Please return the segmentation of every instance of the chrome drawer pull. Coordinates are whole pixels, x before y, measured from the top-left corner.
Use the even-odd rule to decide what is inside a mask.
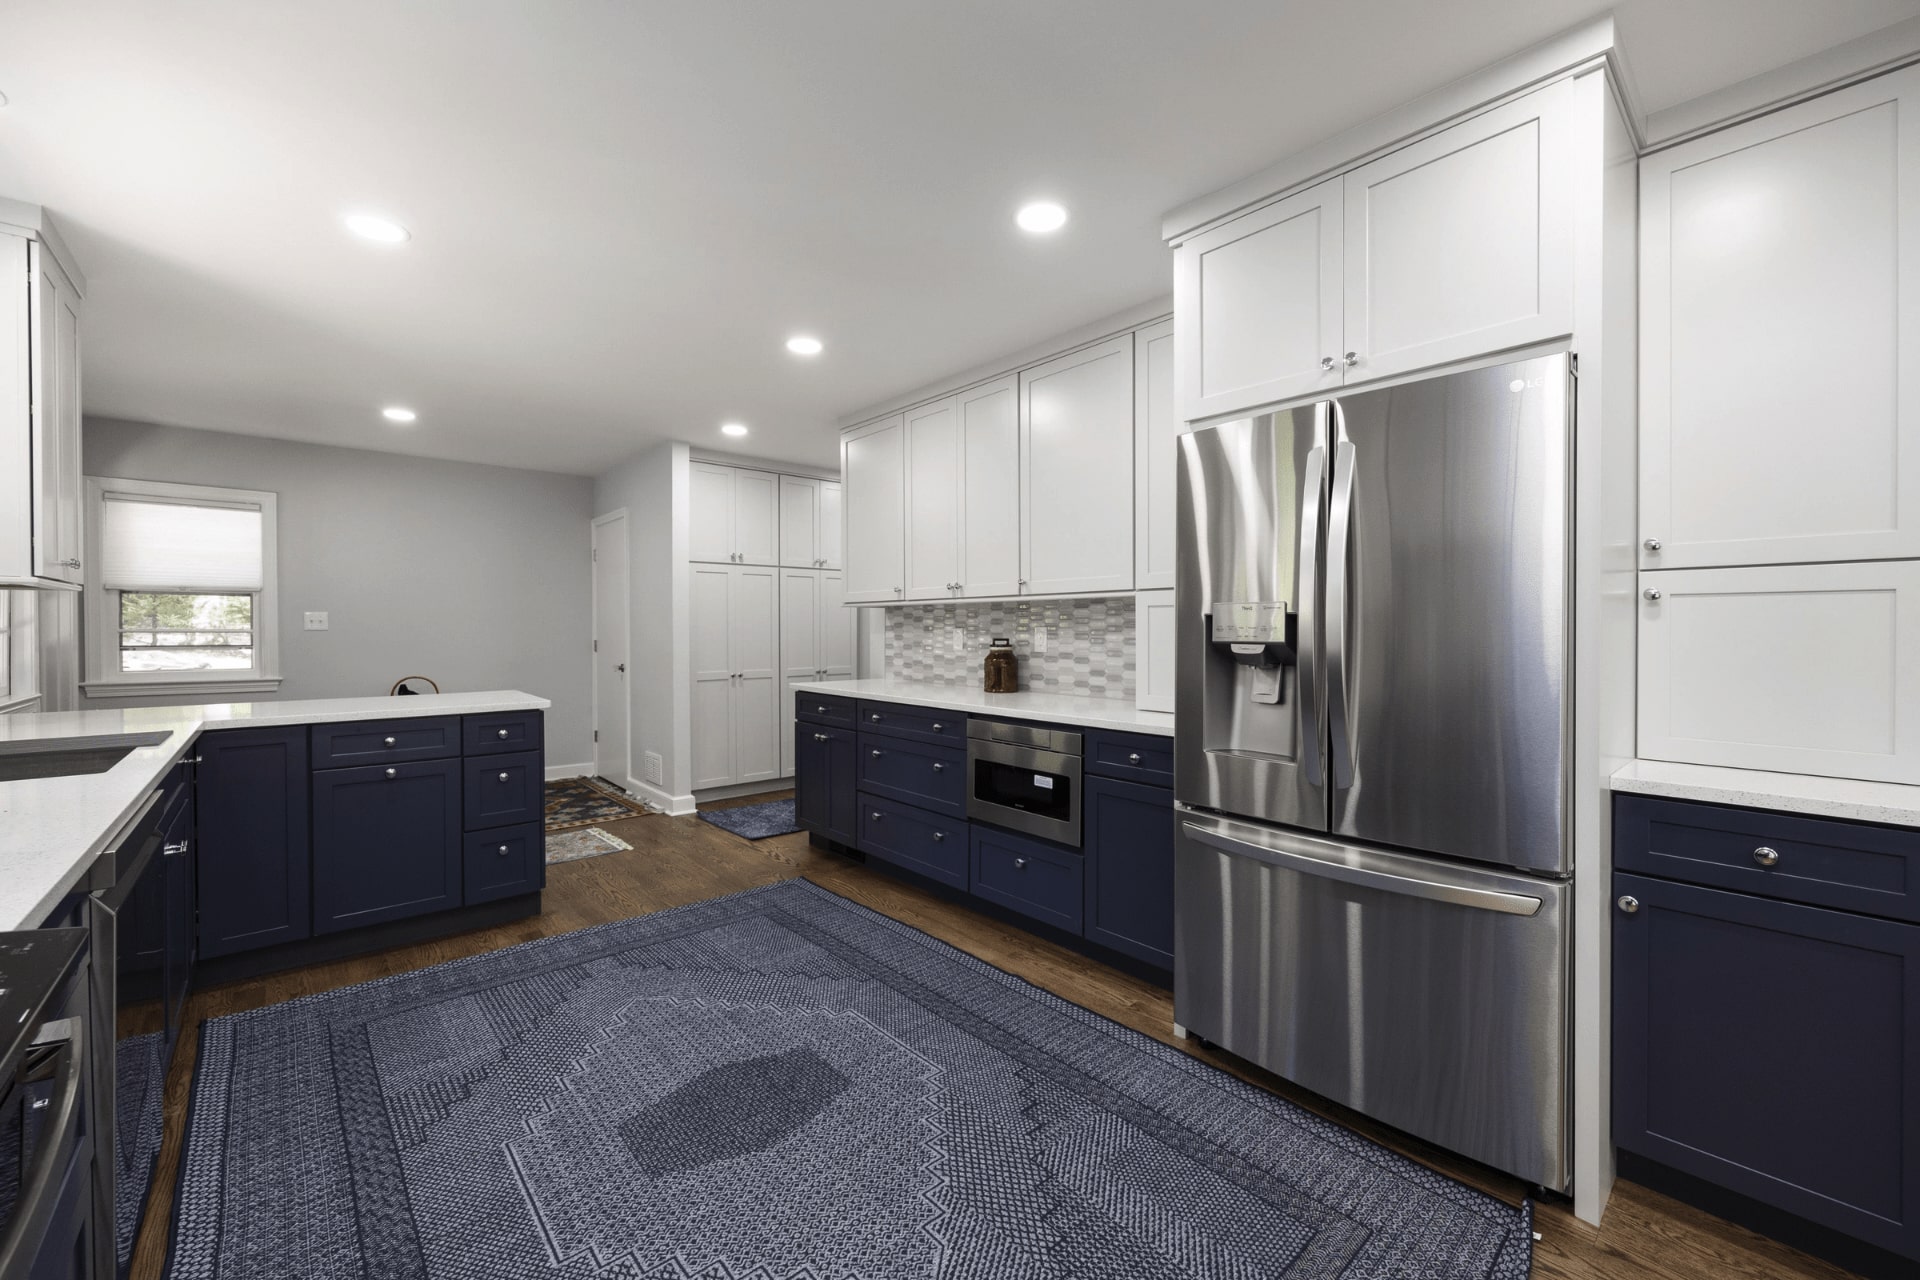
[[[504,740],[508,738],[510,732],[507,728],[498,729],[498,738]]]
[[[937,773],[944,771],[944,764],[936,761],[932,766],[933,771]]]
[[[1129,762],[1133,764],[1139,764],[1142,758],[1140,754],[1136,752],[1137,753],[1130,753],[1128,757]]]
[[[392,779],[397,777],[397,769],[390,767],[386,769],[386,777]]]
[[[502,783],[507,783],[510,779],[510,774],[504,771],[498,774],[498,780]]]
[[[1025,856],[1018,856],[1013,860],[1013,865],[1016,870],[1023,870],[1027,864],[1028,860]]]
[[[813,736],[816,741],[824,742],[832,740],[831,739],[830,735],[822,733],[815,733]]]
[[[1617,905],[1622,912],[1628,914],[1635,914],[1640,908],[1640,901],[1632,895],[1622,895],[1617,901]]]
[[[936,831],[932,833],[932,838],[935,842],[939,842],[945,840],[945,833],[940,831]]]
[[[509,852],[509,845],[503,844],[498,847],[498,854],[505,857]]]
[[[879,749],[873,749],[869,752],[872,758],[880,758],[884,753]]]
[[[940,732],[944,730],[944,724],[941,722],[933,722],[931,725],[931,730],[935,732]]]
[[[388,747],[392,747],[396,745],[396,738],[392,736],[384,737],[384,745]]]
[[[1755,862],[1762,867],[1770,868],[1778,864],[1781,855],[1773,847],[1762,846],[1755,849],[1752,855]]]
[[[876,811],[871,814],[871,820],[875,821],[879,821],[883,819],[885,815],[880,812]]]
[[[870,722],[875,723],[881,722],[883,718],[881,714],[877,713],[873,713],[869,715]]]

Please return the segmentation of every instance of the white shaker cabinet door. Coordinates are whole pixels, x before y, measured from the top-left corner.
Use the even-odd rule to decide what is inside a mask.
[[[1020,454],[1018,377],[1012,375],[961,393],[955,398],[960,422],[963,482],[959,578],[962,597],[1010,596],[1020,592]]]
[[[1644,758],[1900,783],[1920,783],[1920,562],[1902,561],[1656,571],[1639,574],[1639,755]]]
[[[1024,593],[1039,594],[1132,590],[1134,568],[1133,521],[1133,339],[1130,333],[1021,372],[1022,542]]]
[[[690,467],[689,558],[697,562],[729,563],[735,560],[734,471],[732,467],[695,461]]]
[[[1179,332],[1178,417],[1191,422],[1340,387],[1343,328],[1343,187],[1337,178],[1244,215],[1181,244],[1175,252],[1175,317]]]
[[[733,743],[735,782],[747,783],[780,777],[778,690],[779,639],[777,629],[779,610],[779,570],[770,567],[742,566],[732,568],[729,584],[729,643],[734,675],[733,714]]]
[[[847,599],[850,603],[898,602],[904,594],[905,492],[905,430],[903,416],[897,415],[844,433],[841,447],[845,542],[842,549]]]
[[[1175,531],[1177,440],[1182,428],[1174,396],[1174,325],[1169,321],[1135,332],[1135,458],[1136,586],[1140,591],[1174,588],[1176,544]]]
[[[1573,85],[1563,81],[1453,126],[1344,175],[1345,382],[1386,377],[1563,337],[1572,331],[1574,190],[1571,158],[1577,147]]]
[[[821,636],[819,649],[823,679],[851,678],[854,674],[858,612],[844,606],[844,583],[840,574],[821,573],[820,612]]]
[[[797,476],[780,476],[779,484],[780,564],[784,567],[819,568],[821,553],[821,481]]]
[[[1136,707],[1143,710],[1170,712],[1175,711],[1175,592],[1171,590],[1140,591],[1135,595],[1137,668]]]
[[[912,600],[947,599],[956,596],[960,558],[961,442],[957,401],[951,397],[910,410],[904,414],[906,473],[905,598]]]
[[[837,482],[821,481],[819,487],[818,526],[819,534],[820,568],[837,571],[843,569],[842,544],[842,486]]]
[[[821,649],[823,617],[822,574],[809,568],[790,568],[781,570],[779,593],[779,659],[781,675],[778,706],[781,776],[791,776],[794,768],[794,698],[791,685],[820,679],[825,666]]]
[[[1906,70],[1831,93],[1650,156],[1641,166],[1641,564],[1648,569],[1920,556],[1920,70]]]
[[[83,581],[80,350],[79,298],[76,289],[40,243],[29,245],[34,277],[32,380],[34,385],[34,460],[37,491],[34,507],[34,566],[37,577],[77,585]]]
[[[773,566],[780,562],[779,476],[769,472],[735,468],[734,473],[734,547],[740,563]]]
[[[698,563],[691,568],[689,594],[692,667],[691,716],[692,787],[696,790],[733,783],[733,690],[735,669],[731,664],[731,567]]]

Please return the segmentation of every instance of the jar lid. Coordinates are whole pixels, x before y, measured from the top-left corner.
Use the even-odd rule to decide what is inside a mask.
[[[992,647],[1011,647],[1010,639],[1006,638],[993,638],[991,642]]]

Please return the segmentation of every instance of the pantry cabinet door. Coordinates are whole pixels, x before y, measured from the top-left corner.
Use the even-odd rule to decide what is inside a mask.
[[[957,401],[951,397],[910,410],[905,413],[906,491],[905,598],[912,600],[945,599],[955,597],[959,572],[960,526],[961,444]]]
[[[1022,538],[1024,592],[1035,594],[1132,590],[1133,584],[1133,338],[1129,334],[1044,363],[1021,374]]]
[[[905,491],[905,425],[901,414],[848,432],[842,436],[842,478],[845,540],[842,550],[849,603],[898,602],[904,595]]]
[[[1175,321],[1178,331],[1178,416],[1188,422],[1339,388],[1342,378],[1339,357],[1343,349],[1343,186],[1337,178],[1244,215],[1182,243],[1175,252]]]
[[[790,776],[794,769],[794,684],[820,680],[825,668],[821,649],[823,617],[822,574],[816,569],[782,569],[779,581],[779,662],[781,674],[778,703],[781,776]]]
[[[961,491],[960,595],[968,597],[1010,596],[1020,592],[1020,454],[1018,377],[1008,376],[956,396],[960,428],[963,481]]]
[[[694,561],[728,563],[734,560],[737,549],[735,544],[734,485],[733,468],[702,462],[693,462],[690,466],[689,558]]]
[[[1175,344],[1173,323],[1165,322],[1135,333],[1135,457],[1136,589],[1171,589],[1175,586],[1175,514],[1177,439],[1183,428],[1175,404],[1174,383]]]
[[[779,477],[773,473],[737,468],[733,470],[734,549],[739,563],[771,566],[779,564]]]
[[[1920,561],[1656,571],[1640,573],[1639,666],[1639,755],[1644,758],[1900,783],[1920,783]]]
[[[1920,556],[1920,192],[1920,70],[1906,70],[1832,93],[1649,156],[1641,165],[1641,564],[1648,569]]]
[[[735,782],[746,783],[781,777],[778,664],[779,570],[745,565],[732,569],[729,584],[729,649],[733,673],[733,761]]]
[[[692,788],[696,790],[733,783],[733,688],[735,683],[730,646],[732,632],[731,567],[699,564],[692,566],[689,591],[692,666],[691,721]]]
[[[1572,333],[1573,156],[1577,146],[1573,84],[1560,82],[1423,139],[1344,175],[1345,347],[1345,383],[1376,379],[1560,338]]]
[[[838,571],[844,568],[842,550],[842,523],[843,517],[842,488],[839,483],[822,481],[819,485],[819,509],[818,522],[821,568]]]
[[[783,567],[817,568],[820,564],[820,491],[822,482],[805,477],[781,476],[779,482],[780,561]]]

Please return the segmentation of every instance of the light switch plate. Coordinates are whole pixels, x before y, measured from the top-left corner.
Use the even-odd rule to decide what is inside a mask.
[[[1036,654],[1045,654],[1048,649],[1048,640],[1047,627],[1034,627],[1032,634],[1032,651]]]
[[[328,614],[324,611],[309,611],[304,614],[304,625],[306,631],[324,631],[329,629]]]

